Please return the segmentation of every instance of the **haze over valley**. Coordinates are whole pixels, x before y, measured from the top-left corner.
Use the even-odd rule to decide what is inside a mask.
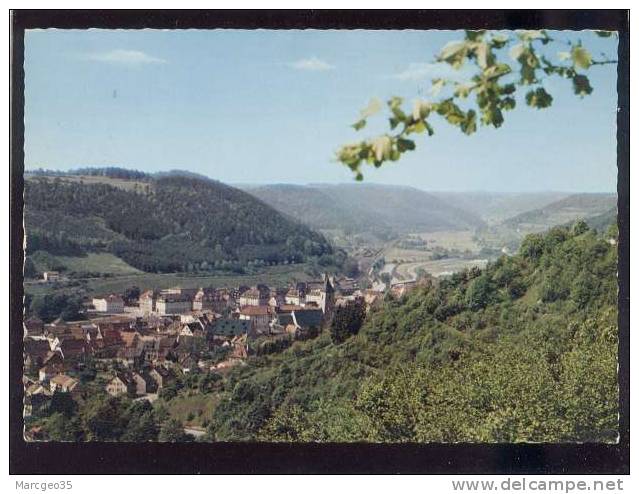
[[[363,285],[378,288],[428,275],[437,277],[475,266],[481,267],[503,254],[514,254],[525,235],[583,219],[599,229],[606,229],[616,218],[616,195],[608,194],[457,192],[429,192],[405,186],[367,184],[243,185],[239,189],[193,173],[177,171],[155,175],[118,168],[97,168],[68,172],[37,171],[27,175],[25,216],[28,234],[28,257],[37,272],[56,267],[69,274],[71,279],[87,279],[90,286],[116,287],[120,277],[127,282],[139,275],[141,282],[162,279],[173,282],[170,275],[206,277],[205,281],[225,280],[264,273],[280,279],[309,277],[323,271],[343,272],[345,268]],[[89,262],[98,256],[101,262]]]

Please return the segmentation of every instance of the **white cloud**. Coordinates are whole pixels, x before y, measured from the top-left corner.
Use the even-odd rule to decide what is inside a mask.
[[[428,78],[444,78],[457,79],[462,75],[459,71],[454,69],[447,64],[443,63],[410,63],[408,67],[403,71],[393,75],[392,77],[404,81],[416,81]]]
[[[326,71],[335,69],[335,66],[330,64],[327,62],[316,57],[312,57],[310,58],[302,59],[295,62],[288,64],[293,68],[300,70],[313,71]]]
[[[166,60],[152,56],[141,51],[132,50],[117,49],[105,52],[94,53],[86,55],[86,59],[94,61],[113,63],[125,65],[160,64],[166,62]]]

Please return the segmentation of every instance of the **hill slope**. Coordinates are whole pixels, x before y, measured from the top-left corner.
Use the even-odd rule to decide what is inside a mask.
[[[536,209],[519,214],[504,221],[504,225],[514,228],[518,228],[524,231],[541,231],[551,227],[569,223],[578,219],[584,219],[603,214],[616,209],[617,198],[615,194],[605,194],[585,193],[583,194],[574,194]]]
[[[135,268],[151,272],[164,272],[221,269],[240,269],[248,263],[257,265],[287,262],[302,262],[311,257],[332,254],[332,248],[323,236],[283,215],[245,192],[209,179],[171,175],[157,178],[145,177],[130,186],[126,179],[119,179],[112,185],[105,176],[85,182],[81,177],[67,176],[53,178],[44,176],[30,177],[25,182],[25,217],[29,254],[39,250],[58,255],[76,256],[91,252],[110,252]]]
[[[479,191],[475,192],[430,192],[435,196],[450,204],[479,215],[485,222],[496,223],[525,212],[543,207],[571,195],[569,193],[555,192],[515,193],[496,193]]]
[[[273,185],[245,187],[246,191],[272,206],[279,211],[289,215],[315,228],[326,229],[340,229],[357,232],[367,231],[420,232],[444,230],[466,230],[482,224],[482,220],[475,215],[451,205],[429,193],[410,187],[392,186],[368,184],[342,184],[338,185],[313,184],[305,186],[289,185]]]

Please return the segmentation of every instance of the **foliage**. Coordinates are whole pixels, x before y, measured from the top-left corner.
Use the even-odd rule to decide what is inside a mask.
[[[348,338],[358,333],[364,321],[365,315],[365,305],[360,299],[355,301],[349,301],[346,305],[338,307],[335,311],[335,314],[331,323],[330,330],[331,338],[334,343],[340,343],[344,341]]]
[[[38,295],[34,296],[29,305],[29,312],[35,315],[46,322],[51,322],[59,317],[66,321],[72,321],[82,319],[82,299],[78,294],[73,295],[64,293],[52,293],[54,294]]]
[[[390,132],[365,140],[342,146],[337,152],[337,159],[353,171],[357,180],[363,180],[362,163],[379,167],[386,162],[399,160],[401,155],[416,148],[414,135],[426,133],[430,136],[434,135],[433,117],[438,116],[468,135],[476,132],[478,125],[500,127],[504,124],[505,113],[517,107],[517,91],[525,91],[525,103],[532,108],[543,109],[552,105],[553,99],[544,81],[552,76],[570,80],[575,95],[582,97],[592,93],[593,89],[586,74],[592,66],[613,63],[617,61],[604,58],[595,59],[581,41],[565,41],[553,37],[545,30],[503,31],[468,30],[461,40],[448,42],[441,50],[436,61],[458,70],[464,67],[473,74],[462,82],[457,78],[440,78],[432,81],[431,94],[442,96],[437,100],[416,99],[410,111],[404,107],[402,98],[395,96],[387,101]],[[379,112],[383,105],[374,98],[361,113],[360,118],[352,127],[359,131],[365,127],[369,118]],[[557,47],[563,42],[568,50],[551,54],[551,48]],[[597,33],[607,37],[610,33]]]
[[[158,438],[159,442],[190,442],[193,437],[185,433],[183,427],[177,420],[173,419],[169,419],[162,424]]]

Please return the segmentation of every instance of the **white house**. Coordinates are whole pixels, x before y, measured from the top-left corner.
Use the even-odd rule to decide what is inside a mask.
[[[112,294],[102,298],[93,298],[93,304],[97,312],[112,313],[120,313],[124,312],[124,303],[123,299],[118,295]]]

